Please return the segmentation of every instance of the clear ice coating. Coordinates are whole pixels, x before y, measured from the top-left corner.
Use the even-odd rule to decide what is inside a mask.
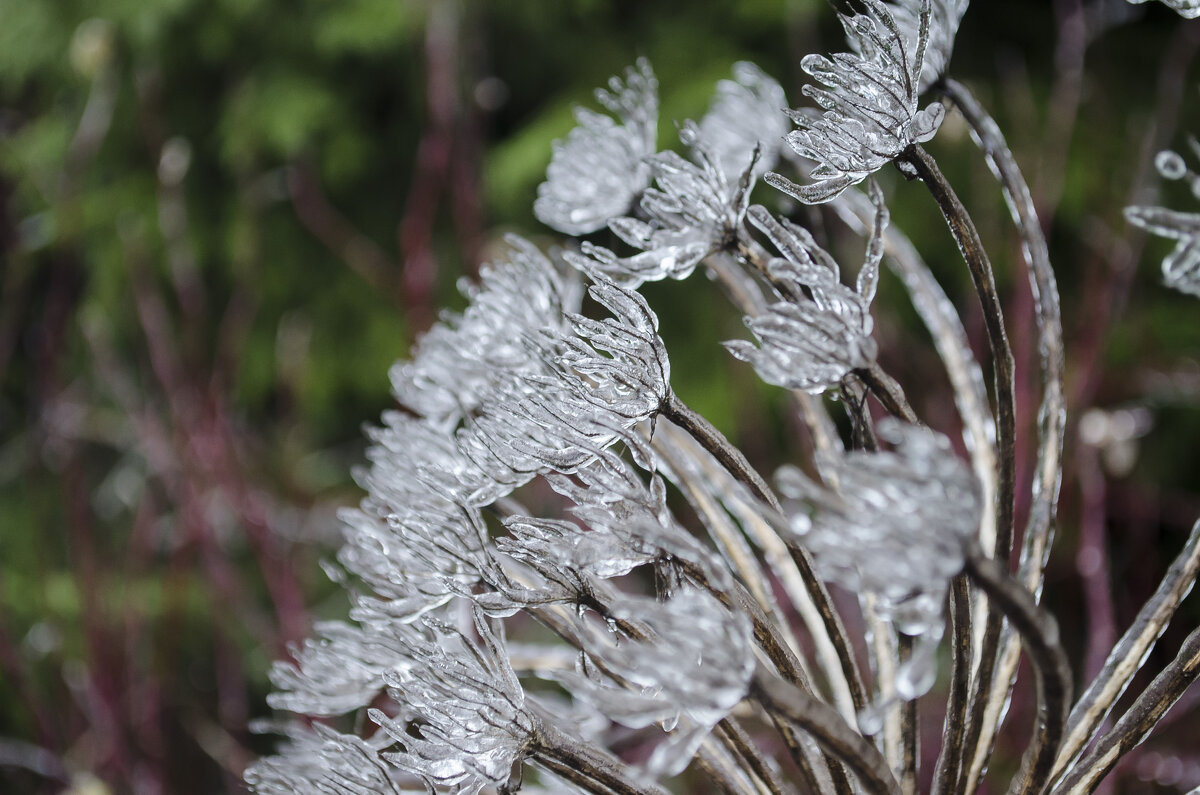
[[[1181,16],[1185,18],[1192,19],[1200,17],[1200,0],[1159,0],[1165,5],[1173,9]],[[1138,4],[1148,2],[1148,0],[1128,0],[1128,2]]]
[[[546,180],[538,188],[533,210],[538,220],[557,231],[574,235],[585,234],[603,228],[610,219],[627,213],[636,198],[649,182],[650,171],[643,159],[655,152],[658,115],[657,82],[647,59],[639,59],[635,66],[626,69],[623,80],[613,76],[607,89],[598,89],[596,98],[617,119],[579,107],[575,113],[578,124],[563,141],[555,142]]]
[[[818,164],[809,175],[815,182],[801,186],[776,173],[767,174],[764,181],[805,203],[815,204],[829,201],[897,157],[908,145],[931,140],[941,123],[945,110],[937,101],[918,111],[919,82],[929,39],[931,6],[929,0],[920,3],[917,41],[907,41],[888,5],[880,0],[862,0],[867,13],[839,15],[854,53],[839,53],[832,56],[808,55],[802,61],[802,69],[826,87],[806,85],[803,92],[815,100],[820,109],[806,108],[789,112],[799,128],[788,134],[788,143],[796,153]]]
[[[365,740],[353,735],[341,733],[317,722],[308,727],[297,722],[285,729],[288,739],[279,754],[259,760],[245,772],[245,781],[256,792],[265,795],[293,795],[297,793],[318,793],[322,795],[339,795],[371,793],[393,793],[397,795],[428,793],[422,785],[405,786],[397,778],[398,771],[388,768],[379,757],[379,751],[392,741],[380,733],[373,738]]]
[[[526,335],[548,327],[562,327],[565,312],[579,311],[583,290],[574,271],[559,269],[532,244],[516,235],[505,238],[510,248],[508,256],[497,263],[481,266],[478,285],[464,280],[459,287],[471,302],[463,314],[443,313],[441,320],[418,341],[412,360],[395,364],[390,374],[395,395],[402,405],[435,425],[452,428],[483,405],[494,381],[503,374],[535,372],[542,365],[530,359],[524,341]]]
[[[514,763],[521,758],[537,723],[526,707],[524,691],[509,663],[502,638],[493,632],[482,612],[477,609],[472,612],[478,644],[450,626],[426,619],[425,626],[406,625],[408,631],[397,635],[411,664],[384,676],[390,693],[405,709],[399,717],[372,708],[367,714],[400,748],[382,753],[384,760],[431,783],[455,787],[455,792],[477,793],[484,787],[507,783]]]
[[[1162,263],[1164,282],[1169,286],[1182,292],[1200,297],[1200,214],[1179,212],[1159,207],[1136,206],[1125,208],[1125,217],[1129,222],[1154,234],[1176,240],[1177,244],[1171,253],[1166,256]]]
[[[743,340],[725,342],[725,347],[736,357],[752,364],[764,382],[817,394],[837,386],[850,371],[872,367],[876,354],[870,303],[874,297],[882,254],[882,235],[889,217],[880,191],[872,182],[871,195],[876,207],[876,217],[865,261],[854,289],[842,285],[839,266],[806,230],[786,220],[774,218],[763,206],[750,208],[748,219],[770,239],[784,257],[770,261],[769,270],[775,279],[790,286],[794,299],[772,303],[763,314],[745,321],[759,342],[758,346]]]
[[[616,218],[609,222],[610,229],[625,243],[640,252],[627,257],[620,257],[607,249],[586,243],[582,247],[584,256],[568,254],[567,259],[582,270],[602,273],[609,278],[636,288],[646,281],[687,278],[704,258],[734,242],[742,225],[754,179],[758,149],[745,150],[742,170],[730,177],[724,172],[698,127],[689,120],[680,127],[680,137],[690,148],[694,163],[671,151],[664,151],[648,159],[656,185],[644,191],[640,202],[641,216]]]
[[[753,63],[743,61],[733,64],[733,80],[718,81],[716,94],[708,110],[699,123],[699,138],[703,140],[728,181],[735,183],[750,165],[756,147],[760,154],[754,169],[756,176],[774,167],[786,136],[791,126],[785,113],[788,104],[782,87]]]
[[[705,737],[745,696],[755,665],[750,624],[745,614],[729,612],[711,594],[686,586],[664,601],[643,597],[621,597],[610,606],[614,619],[633,621],[646,628],[647,640],[619,639],[591,625],[579,624],[587,654],[602,663],[555,676],[576,698],[589,702],[611,719],[634,729],[659,724],[672,733],[655,751],[645,767],[654,776],[672,776],[685,768]],[[595,674],[597,667],[606,672],[604,678]]]
[[[878,424],[878,438],[893,445],[893,451],[856,451],[828,456],[820,470],[829,473],[837,491],[816,484],[795,467],[783,467],[775,476],[782,495],[791,500],[790,528],[799,543],[811,552],[820,575],[854,591],[877,595],[880,613],[905,634],[940,637],[943,625],[942,612],[948,583],[963,567],[966,551],[979,526],[981,507],[978,483],[967,465],[956,456],[948,439],[940,433],[887,418]],[[929,679],[919,670],[909,675],[913,691]]]
[[[923,62],[920,66],[919,92],[923,93],[945,74],[951,57],[958,28],[970,0],[931,0],[927,41]],[[908,44],[910,53],[918,53],[921,34],[923,7],[927,4],[919,0],[892,0],[889,4],[895,23]],[[852,37],[851,46],[856,41]],[[914,74],[917,67],[913,64]]]

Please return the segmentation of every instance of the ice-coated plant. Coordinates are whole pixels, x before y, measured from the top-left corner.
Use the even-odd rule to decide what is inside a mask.
[[[1126,208],[1125,215],[1129,222],[1154,234],[1177,241],[1175,248],[1162,262],[1163,279],[1167,285],[1183,292],[1200,297],[1200,214],[1180,212],[1161,207],[1133,206]],[[1179,153],[1165,149],[1156,156],[1155,166],[1162,177],[1169,180],[1183,180],[1189,183],[1193,195],[1200,198],[1200,177],[1188,168],[1184,159]],[[1200,141],[1193,137],[1188,141],[1194,156],[1200,157]]]
[[[817,164],[809,175],[813,183],[801,186],[777,173],[768,174],[767,182],[807,204],[827,202],[898,157],[908,146],[930,140],[941,124],[945,108],[936,101],[919,110],[919,95],[931,28],[932,0],[923,0],[915,9],[901,4],[916,21],[915,38],[904,33],[884,0],[863,0],[864,13],[838,13],[854,53],[839,53],[832,56],[808,55],[801,61],[804,71],[825,86],[807,84],[803,92],[816,101],[820,109],[804,108],[790,113],[798,128],[787,136],[788,143],[797,154]],[[938,56],[946,58],[951,49],[944,35],[939,42]],[[951,26],[950,19],[942,18],[941,26]]]
[[[1015,793],[1091,792],[1200,674],[1200,630],[1132,701],[1121,699],[1200,571],[1200,521],[1153,596],[1086,686],[1076,690],[1054,618],[1039,604],[1062,473],[1065,410],[1061,321],[1054,273],[1030,191],[994,120],[947,70],[966,0],[862,0],[840,14],[851,52],[803,59],[817,107],[788,112],[781,86],[751,64],[738,63],[700,121],[678,124],[685,153],[657,150],[657,84],[644,60],[596,95],[611,116],[579,109],[577,128],[555,147],[534,211],[548,227],[571,236],[608,230],[602,240],[567,240],[553,257],[521,237],[463,288],[467,309],[443,316],[390,375],[398,407],[372,432],[360,507],[342,513],[343,545],[329,570],[352,594],[348,620],[319,622],[312,638],[271,669],[271,707],[294,715],[263,727],[284,736],[277,753],[250,766],[245,781],[259,793],[543,793],[789,795],[802,792],[975,793],[985,784]],[[637,288],[650,281],[687,278],[700,270],[726,293],[756,339],[726,343],[765,382],[783,389],[814,453],[764,477],[716,427],[676,396],[658,317]],[[990,260],[966,208],[923,147],[949,111],[962,115],[1010,206],[1034,297],[1041,400],[1029,485],[1018,484],[1014,362]],[[872,307],[885,263],[896,271],[944,361],[963,429],[961,446],[915,410],[880,362]],[[919,190],[928,188],[965,260],[978,299],[991,360],[990,392],[958,314],[918,252],[889,220],[887,200]],[[1126,212],[1131,224],[1180,241],[1163,265],[1168,285],[1200,296],[1197,216],[1141,205]],[[806,203],[821,203],[865,241],[852,286],[833,252],[792,201],[755,184],[764,181]],[[1029,679],[1034,695],[1019,768],[989,763],[1012,696]],[[945,701],[935,764],[921,766],[919,698]],[[1163,177],[1197,180],[1176,153],[1157,158]],[[873,177],[893,161],[910,182]],[[1015,529],[1016,503],[1027,505],[1025,527]],[[919,107],[926,90],[945,100]]]

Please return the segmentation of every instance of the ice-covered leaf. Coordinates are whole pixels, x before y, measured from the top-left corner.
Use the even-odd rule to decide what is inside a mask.
[[[880,0],[863,0],[864,14],[839,14],[854,53],[835,53],[831,58],[811,54],[802,60],[802,69],[824,86],[806,85],[803,92],[815,100],[820,109],[806,108],[791,113],[799,128],[788,135],[788,143],[796,153],[817,163],[810,175],[815,181],[801,186],[774,172],[765,176],[768,183],[810,205],[829,201],[897,157],[910,144],[927,141],[938,131],[945,110],[937,101],[918,110],[919,82],[929,38],[930,0],[920,2],[917,41],[907,41],[888,5]]]
[[[909,425],[889,418],[879,423],[877,436],[895,446],[892,451],[856,451],[828,457],[820,467],[837,491],[815,484],[796,468],[785,467],[776,474],[782,496],[797,501],[791,508],[790,529],[798,543],[810,551],[820,575],[854,591],[877,595],[880,611],[908,635],[941,634],[942,608],[949,581],[962,570],[969,543],[979,528],[981,505],[978,482],[968,466],[955,455],[948,438],[927,428]]]
[[[576,109],[577,127],[570,132],[565,140],[555,142],[546,180],[538,188],[533,212],[541,222],[560,232],[576,235],[592,232],[604,227],[610,219],[627,213],[637,196],[649,183],[650,171],[643,159],[655,152],[658,111],[657,82],[648,61],[640,58],[635,66],[627,69],[623,80],[613,77],[607,90],[598,90],[596,99],[618,119],[584,109]]]

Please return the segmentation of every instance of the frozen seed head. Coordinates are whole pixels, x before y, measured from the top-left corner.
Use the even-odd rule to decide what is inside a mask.
[[[774,167],[790,126],[785,110],[788,104],[782,87],[753,63],[743,61],[733,64],[733,79],[718,82],[716,94],[707,112],[700,122],[698,132],[728,181],[736,182],[750,165],[756,148],[760,153],[754,169],[756,176]]]
[[[339,732],[318,722],[306,727],[297,722],[287,728],[288,740],[277,755],[262,759],[246,770],[245,780],[252,790],[260,795],[293,795],[297,793],[317,793],[321,795],[364,795],[368,793],[393,793],[399,795],[426,793],[426,787],[417,785],[404,786],[399,771],[388,767],[379,757],[379,751],[391,743],[390,739],[381,733],[368,740]]]
[[[537,722],[526,707],[524,691],[509,663],[502,638],[494,632],[481,610],[473,610],[476,643],[452,627],[427,620],[425,628],[412,626],[405,638],[409,667],[385,675],[390,695],[405,708],[401,716],[393,717],[375,708],[368,715],[399,748],[382,754],[385,761],[430,783],[454,787],[455,792],[476,794],[485,787],[506,784],[514,763],[524,757]]]
[[[575,272],[558,268],[531,243],[512,234],[505,239],[511,248],[506,259],[481,267],[478,285],[464,280],[459,286],[470,302],[463,314],[445,313],[440,321],[417,342],[412,360],[396,364],[390,374],[398,402],[430,422],[450,429],[481,407],[497,378],[517,373],[535,372],[541,363],[530,361],[523,339],[527,334],[562,325],[564,313],[578,310],[583,293]]]
[[[746,324],[759,342],[758,347],[747,341],[731,341],[724,344],[734,356],[752,364],[760,377],[767,383],[817,394],[838,386],[850,372],[871,367],[878,351],[872,336],[873,324],[869,305],[875,293],[882,250],[882,235],[887,223],[887,212],[880,192],[873,185],[871,193],[878,210],[867,256],[854,289],[841,284],[839,267],[806,230],[783,219],[776,219],[760,205],[750,209],[749,220],[772,241],[784,257],[771,262],[769,268],[774,277],[792,286],[795,299],[773,303],[762,315],[746,319]]]
[[[636,729],[658,724],[672,733],[655,751],[646,766],[653,777],[679,774],[690,762],[703,739],[744,697],[755,666],[750,624],[745,614],[727,611],[712,595],[686,586],[664,601],[641,597],[621,597],[611,607],[611,616],[618,620],[631,620],[645,627],[649,636],[646,640],[618,639],[592,625],[580,623],[586,653],[603,665],[582,666],[574,673],[555,676],[576,698],[588,702],[615,722]],[[608,674],[602,677],[596,674],[597,667]]]
[[[919,92],[923,93],[945,74],[949,65],[958,28],[970,0],[933,0],[929,5],[928,35],[923,62],[920,66]],[[926,3],[921,0],[891,0],[889,6],[896,24],[909,46],[909,53],[917,52],[921,38],[922,16]]]
[[[896,158],[909,145],[930,140],[941,124],[945,109],[937,102],[918,110],[919,85],[928,42],[931,9],[929,0],[920,3],[916,41],[908,40],[893,16],[891,7],[880,0],[862,0],[867,13],[840,16],[854,53],[837,53],[830,58],[813,54],[805,57],[801,67],[819,83],[805,86],[804,93],[815,100],[820,109],[806,108],[790,113],[799,128],[788,135],[788,143],[796,153],[818,164],[809,175],[815,182],[801,186],[773,172],[764,177],[768,183],[809,205],[827,202]]]
[[[839,487],[836,491],[817,485],[796,468],[784,467],[776,476],[782,496],[794,500],[789,524],[798,542],[811,552],[820,575],[856,592],[876,594],[883,612],[904,634],[941,636],[942,608],[949,581],[962,570],[968,545],[978,530],[982,506],[978,483],[967,465],[956,456],[947,437],[927,428],[909,425],[889,418],[879,422],[878,437],[894,446],[892,450],[877,452],[855,451],[831,457],[821,467]]]
[[[655,185],[643,193],[640,203],[640,217],[623,217],[610,220],[609,227],[621,240],[640,252],[627,257],[621,257],[602,247],[583,243],[583,256],[567,254],[567,259],[581,269],[635,288],[647,281],[687,278],[704,258],[731,245],[742,225],[754,179],[758,150],[750,149],[740,171],[731,177],[723,171],[702,132],[693,122],[687,121],[680,127],[680,137],[689,147],[693,160],[686,159],[674,152],[664,151],[648,159]]]
[[[643,159],[655,152],[658,114],[657,81],[647,60],[641,59],[625,71],[624,80],[612,77],[607,88],[597,90],[597,100],[618,119],[581,108],[576,110],[577,127],[570,132],[565,140],[555,142],[546,180],[539,186],[533,210],[538,220],[557,231],[574,235],[585,234],[603,228],[610,219],[627,213],[636,198],[649,182],[650,171]]]

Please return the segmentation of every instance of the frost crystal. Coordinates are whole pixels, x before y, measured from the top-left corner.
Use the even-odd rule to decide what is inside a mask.
[[[1159,207],[1141,207],[1127,207],[1124,214],[1129,222],[1154,234],[1178,241],[1174,249],[1162,262],[1164,280],[1167,285],[1183,292],[1200,297],[1200,214],[1179,212]]]
[[[949,581],[962,570],[969,542],[978,530],[981,512],[978,482],[967,465],[956,456],[947,437],[923,427],[907,425],[889,418],[879,422],[878,437],[894,445],[894,451],[873,452],[855,451],[829,458],[821,467],[838,486],[836,492],[814,484],[800,470],[785,466],[776,475],[783,496],[804,502],[791,515],[790,526],[800,544],[810,550],[821,575],[857,592],[877,594],[881,609],[906,635],[941,634],[942,608]]]
[[[581,108],[575,111],[578,126],[569,133],[565,141],[556,142],[546,181],[539,186],[533,212],[541,222],[560,232],[577,235],[592,232],[604,227],[610,219],[625,214],[649,181],[650,172],[643,159],[655,152],[658,113],[657,82],[648,62],[640,58],[636,65],[626,70],[624,82],[615,77],[610,80],[608,90],[599,89],[596,95],[599,102],[620,119],[619,124],[611,117]]]
[[[1159,0],[1176,11],[1180,16],[1190,19],[1200,17],[1200,0]],[[1132,3],[1143,3],[1148,2],[1148,0],[1128,0]]]
[[[827,202],[897,157],[908,145],[930,140],[936,132],[944,115],[944,107],[935,102],[918,111],[919,82],[929,39],[930,0],[921,3],[916,43],[907,41],[887,5],[880,0],[863,0],[867,14],[839,15],[855,53],[840,53],[828,58],[814,54],[803,58],[802,69],[828,87],[805,86],[804,93],[814,99],[822,110],[802,109],[790,113],[799,128],[788,135],[788,143],[798,154],[819,164],[809,175],[817,181],[808,185],[798,185],[774,172],[764,178],[770,184],[808,204]]]
[[[590,702],[614,721],[636,729],[659,723],[674,733],[655,752],[646,766],[653,775],[674,775],[686,767],[707,733],[743,699],[755,666],[749,621],[742,613],[730,613],[711,595],[686,586],[664,602],[646,598],[624,597],[610,607],[613,619],[633,621],[645,626],[651,636],[644,641],[623,639],[619,642],[593,626],[583,626],[585,651],[603,663],[603,670],[622,687],[592,678],[591,668],[555,677],[577,697]]]
[[[791,128],[785,112],[788,104],[782,87],[751,62],[737,62],[733,68],[734,79],[718,82],[716,95],[708,111],[699,123],[700,138],[706,143],[728,181],[733,182],[739,179],[751,162],[752,153],[758,148],[760,156],[754,167],[756,176],[774,167],[785,137]]]
[[[841,284],[839,267],[806,230],[787,221],[774,219],[766,209],[755,205],[748,214],[752,223],[769,237],[785,258],[773,260],[768,267],[774,277],[791,286],[794,300],[773,303],[763,315],[745,320],[761,346],[740,340],[724,343],[735,357],[751,363],[764,382],[817,394],[837,386],[850,372],[871,367],[876,355],[870,304],[874,296],[882,253],[882,235],[889,218],[879,190],[873,185],[871,195],[878,209],[865,263],[859,273],[855,290]]]
[[[414,720],[391,716],[376,708],[368,714],[403,750],[382,754],[389,762],[432,783],[457,787],[454,791],[474,795],[485,786],[507,783],[513,764],[524,756],[537,722],[526,707],[523,690],[508,661],[502,640],[494,633],[479,610],[474,611],[474,628],[482,642],[478,646],[455,629],[429,621],[427,632],[415,628],[403,638],[411,665],[384,677],[392,694]]]

